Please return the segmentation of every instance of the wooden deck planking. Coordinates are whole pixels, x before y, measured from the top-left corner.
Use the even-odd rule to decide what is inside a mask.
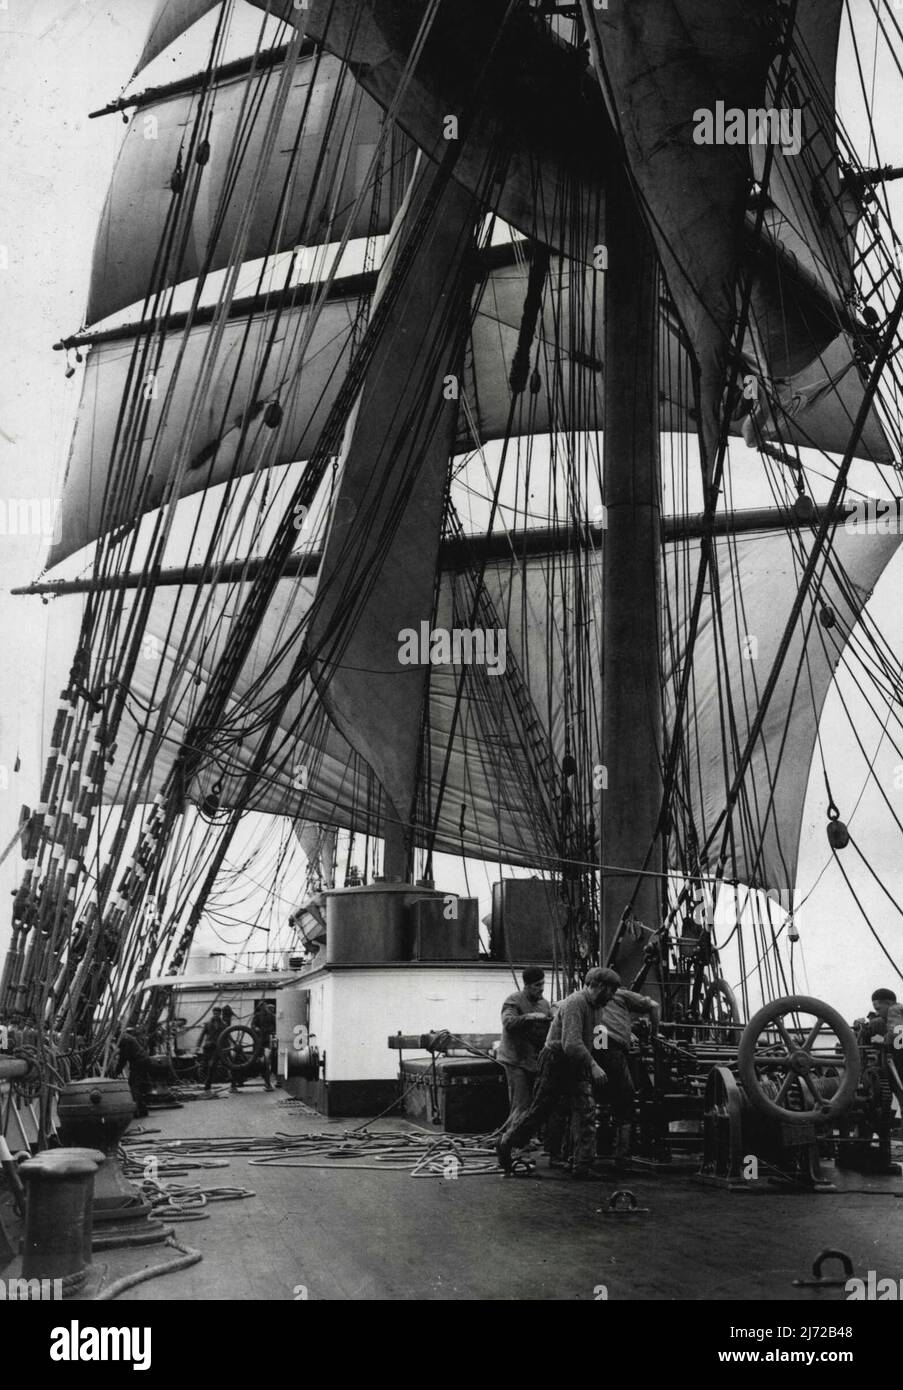
[[[858,1272],[870,1269],[896,1277],[903,1268],[903,1213],[891,1194],[902,1185],[855,1179],[881,1195],[732,1195],[695,1185],[686,1176],[644,1176],[623,1181],[651,1211],[649,1216],[623,1219],[603,1215],[611,1184],[579,1186],[545,1169],[540,1179],[508,1180],[499,1177],[413,1179],[405,1173],[252,1166],[243,1157],[231,1159],[228,1169],[194,1172],[176,1182],[249,1186],[256,1197],[211,1206],[209,1220],[179,1225],[177,1239],[203,1252],[204,1260],[191,1269],[144,1283],[119,1300],[295,1300],[296,1286],[305,1285],[308,1301],[517,1300],[594,1301],[598,1286],[606,1285],[609,1299],[843,1299],[843,1289],[818,1293],[793,1288],[792,1278],[807,1274],[815,1253],[829,1245],[848,1251]],[[360,1122],[299,1115],[256,1088],[248,1087],[239,1096],[191,1104],[179,1111],[155,1112],[144,1126],[163,1129],[165,1137],[347,1131]],[[106,1252],[108,1279],[172,1257],[168,1248]],[[405,1123],[394,1118],[375,1126],[397,1129]]]

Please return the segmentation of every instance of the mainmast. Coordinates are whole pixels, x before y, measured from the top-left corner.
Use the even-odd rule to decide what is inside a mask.
[[[662,792],[662,709],[660,676],[661,548],[657,366],[658,268],[654,247],[625,174],[612,172],[606,199],[607,268],[605,302],[605,346],[603,498],[607,514],[603,545],[602,726],[601,864],[636,871],[641,877],[603,872],[601,956],[606,962],[618,935],[624,908],[631,899],[633,915],[655,930],[661,921],[660,860],[656,842]],[[643,944],[626,935],[621,937],[613,962],[627,985],[643,963]]]

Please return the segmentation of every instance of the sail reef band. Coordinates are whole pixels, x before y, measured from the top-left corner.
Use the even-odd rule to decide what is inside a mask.
[[[634,1103],[634,1087],[628,1063],[632,1022],[636,1016],[649,1016],[654,1033],[658,1029],[660,1006],[656,1000],[622,988],[616,971],[596,967],[587,972],[583,986],[559,1003],[555,1015],[543,996],[544,971],[533,965],[522,972],[523,988],[504,1000],[498,1058],[507,1072],[511,1112],[496,1146],[500,1165],[508,1174],[514,1170],[514,1151],[524,1148],[545,1124],[550,1166],[565,1168],[564,1139],[569,1124],[571,1143],[570,1172],[576,1181],[600,1181],[606,1176],[596,1166],[595,1137],[596,1086],[601,1087],[616,1124],[615,1165],[622,1166],[629,1162]]]

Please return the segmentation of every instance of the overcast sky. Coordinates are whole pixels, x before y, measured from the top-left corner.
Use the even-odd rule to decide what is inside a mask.
[[[0,13],[2,110],[0,244],[7,247],[7,269],[0,268],[0,498],[59,496],[81,373],[66,382],[62,355],[50,351],[52,342],[82,324],[94,234],[124,125],[118,116],[88,122],[87,112],[118,96],[141,48],[155,0],[10,0]],[[5,659],[0,665],[0,849],[15,831],[20,803],[35,805],[46,752],[46,731],[71,659],[78,619],[78,599],[44,606],[39,599],[11,598],[7,589],[37,577],[45,543],[39,538],[0,537],[0,617]],[[803,967],[796,982],[851,1015],[862,1011],[875,984],[900,985],[873,942],[830,860],[824,831],[825,793],[819,770],[806,801],[798,886],[803,895],[818,881],[801,922]],[[850,824],[895,897],[903,895],[900,837],[874,788],[861,794],[867,775],[837,700],[829,699],[822,725],[822,741],[830,756],[834,791],[846,814],[859,801]],[[903,164],[903,123],[899,118],[900,79],[884,59],[875,68],[875,104],[880,162]],[[903,570],[899,556],[887,570],[870,607],[896,653],[903,651],[903,613],[898,597]],[[875,885],[850,860],[848,872],[898,962],[903,956],[903,921]],[[193,35],[146,71],[141,86],[195,70],[204,59],[204,38]],[[22,872],[16,850],[0,868],[0,950],[8,941],[8,895]],[[903,792],[895,755],[886,747],[875,762],[878,775],[903,817]],[[469,883],[487,909],[490,871],[478,870]],[[851,66],[847,54],[841,68],[841,101],[849,100]],[[464,891],[463,873],[446,861],[448,887]],[[864,50],[871,64],[873,28],[865,27]],[[869,0],[854,0],[857,14],[870,14]],[[248,35],[260,19],[254,11]]]

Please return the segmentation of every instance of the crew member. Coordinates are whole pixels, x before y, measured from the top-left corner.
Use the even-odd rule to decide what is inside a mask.
[[[263,1042],[263,1048],[261,1056],[261,1068],[265,1089],[271,1092],[273,1088],[271,1082],[272,1060],[271,1053],[276,1030],[276,1021],[274,1009],[264,1001],[259,1001],[255,1008],[251,1023],[251,1028],[261,1035]]]
[[[891,989],[879,988],[872,995],[873,1012],[866,1020],[858,1019],[854,1025],[858,1031],[862,1041],[883,1042],[887,1046],[898,1050],[903,1049],[903,1007],[898,1002],[895,994]]]
[[[560,1005],[539,1058],[539,1070],[532,1101],[527,1111],[509,1120],[497,1144],[498,1163],[509,1172],[512,1166],[512,1149],[523,1147],[551,1114],[564,1096],[570,1107],[573,1151],[572,1176],[577,1180],[601,1180],[601,1175],[595,1168],[595,1103],[593,1085],[605,1083],[605,1073],[591,1054],[596,1009],[614,994],[614,986],[606,981],[607,972],[595,967],[587,973],[583,988],[569,995]]]
[[[202,1058],[202,1067],[205,1077],[204,1089],[210,1092],[213,1071],[217,1057],[217,1042],[224,1028],[222,1017],[222,1008],[214,1007],[210,1018],[204,1026],[200,1039]]]
[[[619,975],[611,969],[604,969],[602,974],[610,995],[598,1010],[594,1027],[594,1048],[608,1079],[606,1098],[617,1127],[614,1157],[616,1165],[629,1162],[633,1121],[635,1089],[629,1066],[632,1024],[637,1016],[650,1016],[653,1035],[657,1033],[660,1016],[660,1007],[656,1000],[622,988]]]
[[[510,1121],[518,1112],[528,1108],[532,1100],[538,1067],[538,1058],[551,1024],[552,1013],[550,1003],[543,997],[544,985],[544,971],[538,966],[527,966],[522,973],[523,989],[506,997],[501,1010],[502,1034],[497,1054],[498,1061],[504,1066],[508,1084]]]
[[[223,1031],[232,1027],[234,1016],[234,1011],[228,1003],[221,1008],[222,1023]],[[243,1084],[243,1080],[239,1078],[235,1071],[230,1071],[230,1091],[235,1094]],[[241,1055],[239,1050],[233,1046],[231,1053],[233,1061],[240,1062]]]
[[[147,1098],[150,1091],[149,1068],[149,1056],[138,1033],[130,1028],[122,1029],[119,1039],[119,1048],[115,1071],[118,1076],[128,1064],[128,1082],[130,1091],[137,1108],[137,1118],[148,1117]]]

